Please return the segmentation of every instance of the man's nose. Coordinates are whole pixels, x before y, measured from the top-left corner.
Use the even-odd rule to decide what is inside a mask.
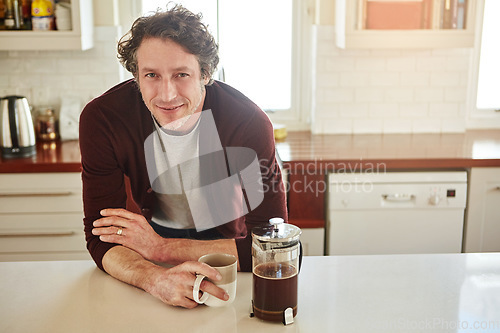
[[[160,88],[159,94],[162,100],[166,102],[170,101],[176,98],[177,96],[177,89],[174,83],[169,79],[163,79]]]

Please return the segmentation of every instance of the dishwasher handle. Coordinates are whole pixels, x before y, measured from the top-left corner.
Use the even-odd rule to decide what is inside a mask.
[[[392,194],[382,194],[382,198],[386,201],[395,202],[407,202],[412,201],[417,197],[413,194],[401,193],[396,193]]]

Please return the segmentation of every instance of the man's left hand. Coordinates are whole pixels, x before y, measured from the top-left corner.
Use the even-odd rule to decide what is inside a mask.
[[[145,259],[152,260],[156,260],[155,255],[155,250],[160,246],[163,239],[153,229],[145,218],[141,215],[133,213],[125,209],[113,209],[104,209],[100,212],[103,217],[94,221],[92,233],[100,238],[101,241],[120,244],[133,250],[142,255]]]

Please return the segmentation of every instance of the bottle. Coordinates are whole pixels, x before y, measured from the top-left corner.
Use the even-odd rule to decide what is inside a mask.
[[[15,28],[15,24],[14,11],[13,4],[12,0],[6,0],[5,3],[5,20],[4,18],[5,29],[10,30],[16,29]]]
[[[5,30],[5,5],[4,0],[0,0],[0,30]]]
[[[51,0],[32,0],[32,24],[33,30],[39,31],[54,30],[54,15],[53,4]]]
[[[31,0],[21,0],[20,3],[20,9],[22,20],[21,25],[21,29],[24,30],[32,30],[31,13]]]

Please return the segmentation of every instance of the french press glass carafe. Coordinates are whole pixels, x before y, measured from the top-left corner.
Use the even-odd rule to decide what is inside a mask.
[[[252,256],[253,278],[253,314],[262,320],[279,321],[290,324],[297,313],[298,273],[299,272],[300,244],[299,239],[301,232],[300,228],[284,222],[283,218],[271,218],[268,225],[256,227],[252,231]]]

